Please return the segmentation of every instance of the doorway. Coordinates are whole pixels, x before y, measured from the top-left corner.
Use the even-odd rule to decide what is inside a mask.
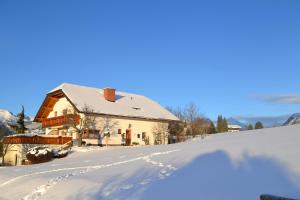
[[[15,166],[19,165],[18,164],[18,156],[19,155],[15,154]]]
[[[131,144],[131,129],[126,129],[126,146],[130,146]]]

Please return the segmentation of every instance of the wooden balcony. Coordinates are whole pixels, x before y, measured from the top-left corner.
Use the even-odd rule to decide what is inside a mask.
[[[62,145],[67,143],[71,143],[72,139],[72,137],[60,136],[37,136],[39,135],[31,136],[27,136],[23,135],[17,136],[19,135],[13,135],[15,136],[4,137],[3,142],[5,144],[49,144]]]
[[[66,115],[50,118],[44,119],[42,123],[42,127],[44,128],[56,126],[59,126],[71,124],[79,124],[80,118],[80,116],[78,115],[72,114],[68,114]]]

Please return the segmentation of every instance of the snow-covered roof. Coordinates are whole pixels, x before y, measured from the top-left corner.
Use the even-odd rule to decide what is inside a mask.
[[[230,124],[229,123],[228,128],[235,129],[241,129],[242,127],[238,125]]]
[[[83,111],[83,110],[86,105],[90,107],[95,113],[121,116],[143,118],[152,119],[175,120],[179,120],[179,119],[163,107],[154,101],[144,96],[130,93],[122,92],[116,90],[116,101],[112,102],[105,100],[103,93],[103,89],[99,88],[89,87],[66,83],[64,83],[49,92],[50,93],[60,90],[64,93],[71,102],[79,111]]]

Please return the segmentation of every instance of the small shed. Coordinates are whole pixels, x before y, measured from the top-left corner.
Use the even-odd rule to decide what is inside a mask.
[[[54,147],[56,148],[67,144],[72,145],[72,137],[63,136],[41,135],[18,134],[15,135],[7,136],[3,138],[3,149],[2,164],[5,165],[21,165],[26,163],[26,154],[28,151],[30,149],[37,146],[45,146],[45,145],[53,148]]]

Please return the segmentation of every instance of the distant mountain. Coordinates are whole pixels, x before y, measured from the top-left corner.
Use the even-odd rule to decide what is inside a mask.
[[[300,113],[295,113],[291,115],[286,121],[286,122],[283,123],[283,125],[287,125],[300,124]]]
[[[264,127],[273,127],[282,126],[283,123],[287,121],[287,119],[291,116],[289,115],[283,115],[279,116],[241,116],[235,117],[233,118],[244,124],[250,124],[254,125],[257,121],[261,121],[263,123]]]
[[[17,124],[17,120],[18,118],[10,112],[6,110],[2,109],[0,109],[0,122],[3,122],[1,123],[7,126],[8,125],[15,125]]]
[[[17,126],[17,123],[18,117],[11,112],[8,111],[3,109],[0,109],[0,138],[6,135],[8,135],[14,133],[14,131],[12,128],[13,126]],[[24,123],[25,121],[25,125],[28,131],[29,132],[33,132],[42,133],[41,128],[42,130],[42,127],[40,123],[38,123],[32,122],[32,118],[28,117],[30,116],[25,116]]]
[[[0,140],[5,136],[10,135],[12,132],[7,126],[0,121]]]
[[[227,123],[231,125],[238,125],[243,128],[246,128],[247,125],[232,117],[231,117],[227,119]]]

